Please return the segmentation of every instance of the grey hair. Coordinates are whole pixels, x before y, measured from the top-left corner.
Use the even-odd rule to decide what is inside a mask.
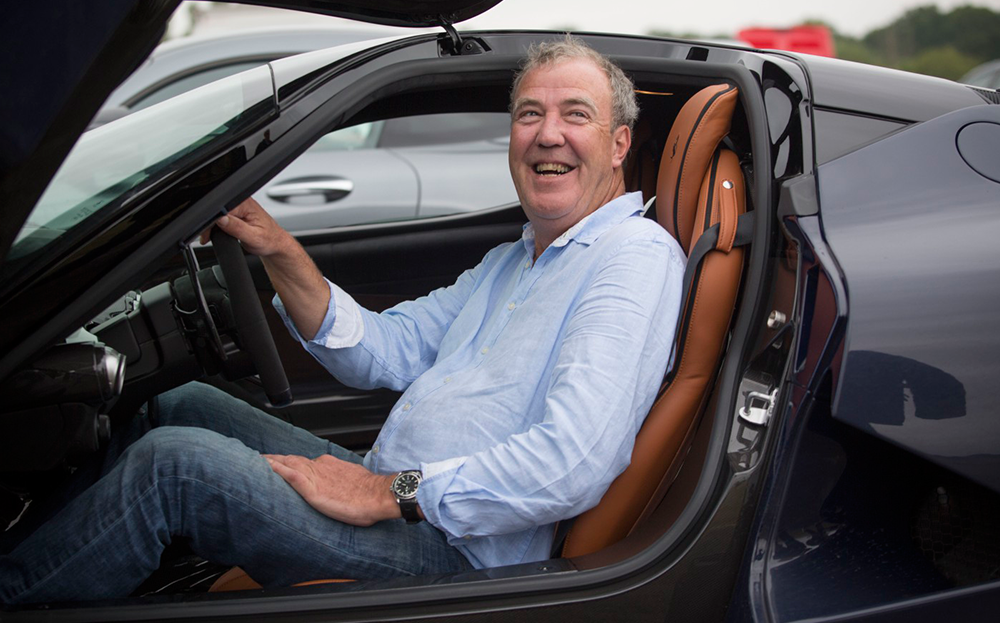
[[[567,34],[564,39],[533,44],[528,49],[526,57],[514,79],[510,96],[510,106],[513,110],[514,100],[524,78],[530,71],[543,66],[550,65],[565,59],[585,59],[591,61],[607,75],[612,93],[612,130],[626,124],[631,132],[639,114],[639,108],[632,80],[613,62],[590,47],[580,39]]]

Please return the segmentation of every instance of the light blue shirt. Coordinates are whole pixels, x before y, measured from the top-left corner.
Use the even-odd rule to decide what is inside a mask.
[[[319,362],[345,384],[360,388],[388,387],[402,392],[364,463],[371,471],[384,474],[415,468],[424,472],[417,499],[424,514],[478,568],[548,559],[556,521],[575,516],[596,505],[613,480],[628,466],[636,434],[655,397],[670,358],[681,300],[685,257],[679,245],[657,223],[642,217],[641,196],[633,192],[611,201],[557,238],[535,262],[533,226],[526,225],[520,243],[505,243],[489,251],[478,266],[461,274],[455,284],[377,314],[359,307],[345,292],[331,283],[331,305],[315,339],[303,341],[276,296],[275,305],[292,333]]]

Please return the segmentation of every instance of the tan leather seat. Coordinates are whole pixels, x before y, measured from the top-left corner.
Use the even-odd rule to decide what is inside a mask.
[[[263,587],[255,581],[244,571],[239,567],[233,567],[217,579],[210,588],[208,592],[220,592],[261,589]],[[308,581],[295,584],[296,587],[307,586],[322,584],[352,582],[355,580],[345,579],[326,579]]]
[[[681,455],[705,402],[718,367],[733,311],[743,267],[743,249],[734,245],[738,217],[745,212],[744,182],[738,158],[733,152],[718,146],[729,131],[738,93],[735,87],[724,84],[705,88],[693,96],[680,111],[669,134],[657,176],[657,221],[679,241],[688,255],[704,232],[718,224],[718,241],[694,270],[695,276],[685,299],[678,331],[674,366],[636,439],[630,466],[617,478],[597,506],[576,518],[567,534],[562,554],[565,558],[595,552],[624,538],[659,500],[659,496],[679,468]],[[260,588],[243,571],[236,567],[213,584],[212,591]]]
[[[719,224],[718,241],[697,266],[688,268],[695,274],[685,298],[676,340],[675,364],[636,439],[630,466],[615,480],[598,505],[575,519],[568,533],[561,553],[565,558],[593,553],[626,537],[659,500],[679,468],[684,449],[704,406],[719,364],[735,304],[743,267],[743,249],[734,245],[738,217],[746,211],[744,182],[739,160],[733,152],[718,146],[728,133],[738,94],[737,88],[726,84],[710,86],[698,92],[683,106],[669,133],[657,176],[656,214],[658,222],[674,235],[689,256],[704,231]]]

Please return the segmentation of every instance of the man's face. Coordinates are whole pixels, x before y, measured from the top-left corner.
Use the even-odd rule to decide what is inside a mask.
[[[620,169],[630,144],[630,134],[627,127],[612,128],[612,96],[608,77],[592,62],[585,59],[566,59],[534,69],[525,76],[514,99],[509,157],[509,165],[518,196],[529,219],[537,225],[563,231],[623,191]]]

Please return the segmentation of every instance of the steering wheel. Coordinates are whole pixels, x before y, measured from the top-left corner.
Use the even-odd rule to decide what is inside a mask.
[[[291,403],[293,399],[289,384],[252,281],[245,255],[238,241],[216,226],[211,233],[212,243],[230,295],[235,323],[241,339],[258,373],[270,403],[275,406],[283,406]]]

